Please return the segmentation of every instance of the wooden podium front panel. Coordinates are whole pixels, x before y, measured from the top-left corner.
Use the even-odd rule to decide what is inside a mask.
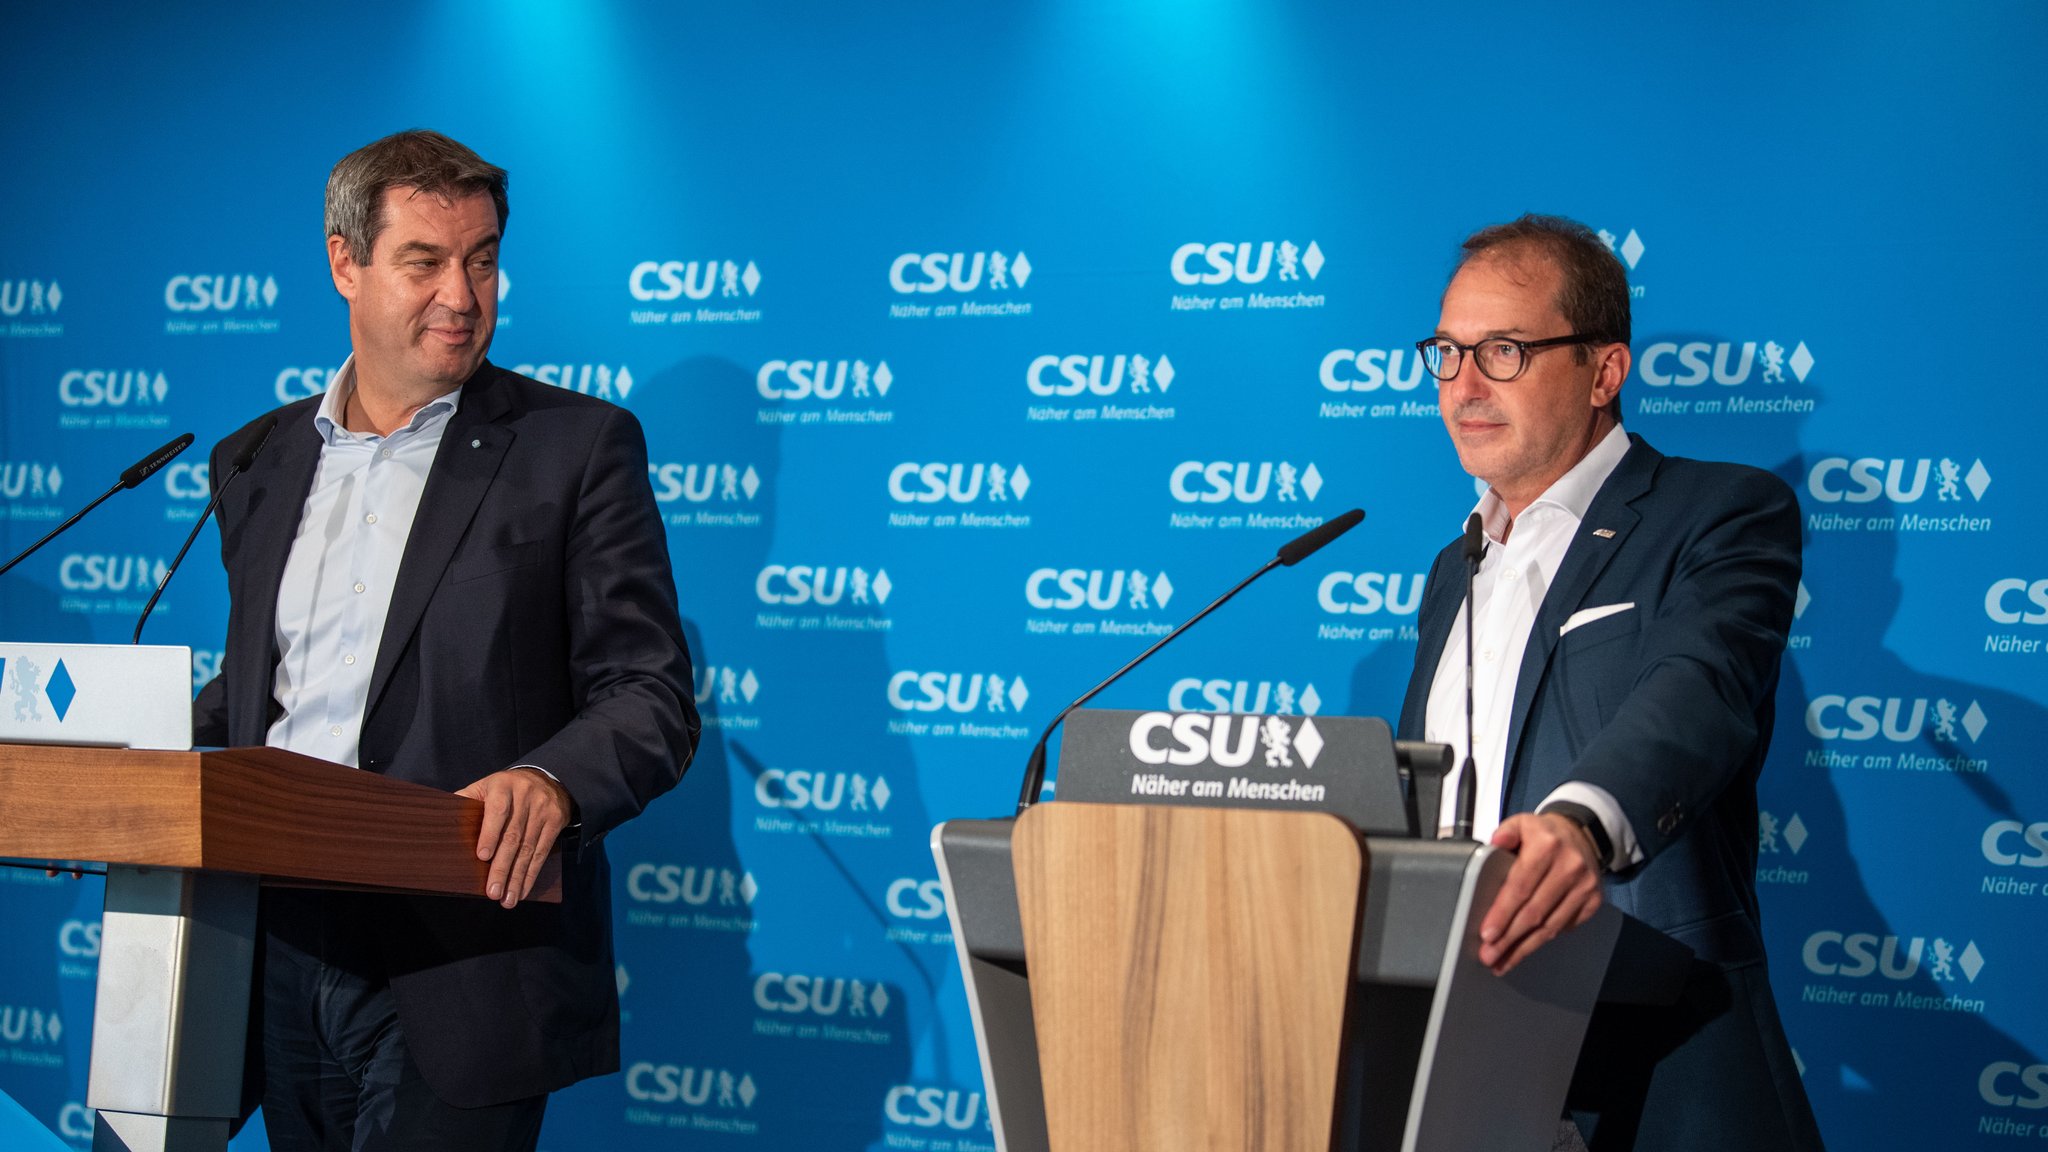
[[[1014,839],[1014,857],[1052,1152],[1227,1150],[1326,1152],[1332,1142],[1346,1002],[1351,987],[1364,857],[1357,833],[1326,814],[1050,802],[1020,816]]]

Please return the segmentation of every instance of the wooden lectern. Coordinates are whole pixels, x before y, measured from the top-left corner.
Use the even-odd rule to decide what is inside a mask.
[[[190,651],[171,647],[0,644],[0,670],[21,706],[0,712],[0,856],[30,861],[106,863],[106,889],[87,1102],[96,1111],[95,1152],[221,1152],[240,1104],[259,888],[271,884],[482,898],[490,866],[476,857],[484,805],[464,797],[272,748],[182,751],[190,746]],[[560,902],[559,854],[548,859],[530,899]]]

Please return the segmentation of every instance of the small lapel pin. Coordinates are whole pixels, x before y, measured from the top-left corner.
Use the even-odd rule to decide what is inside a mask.
[[[475,448],[481,447],[481,439],[472,439],[472,447]],[[1610,535],[1613,533],[1609,532],[1606,534]]]
[[[1612,539],[1615,535],[1615,530],[1607,528],[1595,529],[1593,535],[1598,537]]]

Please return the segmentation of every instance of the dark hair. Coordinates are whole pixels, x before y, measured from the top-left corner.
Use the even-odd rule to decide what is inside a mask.
[[[375,241],[384,228],[383,197],[387,188],[400,187],[457,198],[487,192],[494,202],[501,234],[509,214],[506,171],[483,161],[473,150],[440,133],[417,129],[392,134],[352,152],[336,164],[328,180],[325,199],[326,236],[342,235],[358,265],[370,262]]]
[[[1624,264],[1593,230],[1578,222],[1557,216],[1526,214],[1511,222],[1489,226],[1472,234],[1463,243],[1459,269],[1486,252],[1515,256],[1534,251],[1554,261],[1563,276],[1556,304],[1573,332],[1597,336],[1604,342],[1628,343],[1631,338],[1630,293]],[[1574,348],[1579,363],[1588,360],[1585,346]]]

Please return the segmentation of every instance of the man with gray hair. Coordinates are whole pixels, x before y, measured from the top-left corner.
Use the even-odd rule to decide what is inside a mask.
[[[1489,486],[1473,512],[1488,542],[1473,583],[1472,721],[1467,762],[1466,563],[1459,540],[1437,556],[1420,607],[1418,655],[1401,716],[1401,736],[1450,743],[1476,773],[1475,835],[1518,855],[1481,925],[1479,959],[1502,973],[1609,902],[1691,946],[1697,958],[1677,1005],[1596,1013],[1574,1076],[1559,1148],[1810,1152],[1821,1142],[1769,989],[1754,880],[1758,833],[1756,784],[1773,728],[1775,690],[1800,573],[1800,523],[1794,495],[1777,477],[1753,468],[1667,457],[1621,427],[1620,392],[1631,368],[1629,292],[1624,267],[1587,227],[1554,217],[1528,216],[1473,234],[1443,296],[1436,333],[1416,346],[1438,385],[1441,414],[1464,468]],[[1446,788],[1445,826],[1454,823],[1456,788]]]
[[[325,394],[281,408],[269,442],[219,508],[231,600],[226,659],[194,704],[197,743],[274,746],[472,797],[485,804],[478,858],[489,861],[488,901],[266,889],[249,1056],[273,1149],[533,1149],[549,1091],[618,1068],[618,1010],[603,835],[676,783],[694,751],[699,725],[664,532],[649,484],[643,431],[625,409],[512,374],[486,361],[496,317],[499,249],[508,213],[505,173],[445,135],[411,130],[371,143],[336,164],[327,186],[326,236],[332,282],[347,302],[352,353]],[[542,863],[560,841],[562,902],[528,901]],[[261,419],[224,439],[212,454],[214,477],[260,432]]]

